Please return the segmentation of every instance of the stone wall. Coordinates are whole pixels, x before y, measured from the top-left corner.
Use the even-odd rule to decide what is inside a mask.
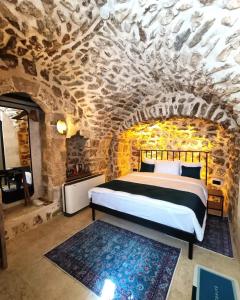
[[[232,225],[233,234],[233,238],[235,241],[238,249],[238,253],[240,256],[240,240],[239,221],[238,208],[240,205],[239,191],[240,193],[239,185],[240,163],[240,138],[239,134],[234,137],[232,135],[229,148],[228,155],[230,159],[229,162],[229,166],[227,171],[227,175],[226,175],[228,179],[226,188],[228,192],[226,196],[229,203],[229,213],[233,226]]]
[[[68,139],[67,140],[67,172],[70,177],[76,168],[80,173],[103,173],[107,174],[108,170],[107,171],[110,159],[109,151],[111,139],[107,138],[95,138],[87,139],[77,133],[77,134]]]
[[[83,156],[83,150],[85,145],[87,141],[87,139],[86,139],[78,133],[77,134],[67,139],[66,143],[67,151],[67,172],[68,176],[74,175],[75,172],[88,173],[90,172],[89,167],[89,162],[87,158]]]
[[[65,182],[66,174],[66,136],[62,135],[57,132],[56,127],[57,120],[65,119],[62,114],[47,113],[49,114],[44,114],[42,122],[40,123],[41,127],[42,149],[42,172],[43,186],[44,194],[47,200],[58,203],[59,207],[62,205],[61,200],[61,185]]]
[[[26,120],[19,120],[17,123],[17,129],[18,139],[19,151],[20,165],[23,166],[31,166],[31,157],[29,141],[29,132],[28,121]]]

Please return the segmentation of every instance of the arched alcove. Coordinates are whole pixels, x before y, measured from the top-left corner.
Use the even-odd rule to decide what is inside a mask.
[[[225,196],[225,203],[224,207],[225,213],[229,215],[234,224],[237,224],[238,197],[239,189],[239,168],[240,138],[238,127],[232,126],[234,120],[229,117],[224,118],[218,122],[204,119],[191,116],[184,116],[161,117],[157,119],[157,115],[152,116],[147,109],[142,113],[137,112],[138,119],[133,117],[129,123],[124,123],[129,125],[124,131],[122,127],[112,141],[111,148],[111,165],[109,169],[109,175],[112,179],[125,174],[138,167],[139,159],[139,149],[156,149],[179,150],[188,150],[209,151],[209,161],[208,184],[211,184],[211,178],[218,178],[223,180],[223,188]],[[140,122],[142,114],[144,122]],[[150,116],[155,118],[145,120]]]
[[[139,123],[155,119],[160,120],[164,120],[176,116],[182,117],[199,118],[209,121],[215,122],[222,125],[225,128],[232,130],[238,131],[239,129],[237,122],[237,115],[233,111],[232,107],[224,104],[220,104],[213,96],[198,97],[193,94],[183,92],[179,92],[167,93],[161,94],[154,98],[147,97],[140,107],[133,112],[119,127],[118,133],[120,132],[138,123]]]
[[[57,100],[55,100],[54,96],[49,92],[47,88],[43,86],[35,80],[29,80],[19,77],[10,77],[12,78],[0,79],[0,95],[11,93],[27,93],[35,103],[38,104],[44,113],[44,117],[41,121],[42,154],[43,163],[42,170],[42,178],[44,186],[44,197],[50,201],[56,203],[56,207],[60,208],[60,189],[62,184],[65,180],[66,172],[66,136],[58,133],[56,129],[56,122],[60,119],[65,119],[65,114],[57,110],[53,111],[52,107]]]

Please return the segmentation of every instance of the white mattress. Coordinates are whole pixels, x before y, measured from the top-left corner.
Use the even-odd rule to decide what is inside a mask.
[[[158,200],[144,196],[102,188],[95,187],[89,191],[89,198],[92,198],[92,202],[112,209],[156,222],[191,233],[195,233],[198,240],[202,242],[206,223],[206,214],[202,225],[201,227],[194,213],[190,208],[184,206],[171,203],[166,201]],[[200,197],[205,206],[207,205],[207,199],[208,195],[206,185],[200,180],[176,175],[153,173],[138,173],[137,172],[118,178],[118,180],[121,180],[133,182],[147,184],[195,193]]]

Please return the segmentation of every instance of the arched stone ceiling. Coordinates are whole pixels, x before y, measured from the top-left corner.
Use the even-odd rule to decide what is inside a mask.
[[[81,126],[101,134],[117,130],[122,122],[132,118],[134,112],[155,105],[163,105],[169,98],[163,96],[171,94],[171,101],[180,95],[186,95],[179,100],[186,102],[196,97],[196,101],[191,100],[188,105],[192,111],[198,98],[209,106],[209,110],[222,108],[240,124],[239,112],[240,108],[240,0],[115,0],[37,0],[33,1],[23,0],[1,0],[0,5],[0,78],[12,76],[25,78],[40,83],[42,87],[51,91],[57,102],[51,104],[55,110],[62,110],[82,120]],[[196,114],[200,114],[197,109]]]

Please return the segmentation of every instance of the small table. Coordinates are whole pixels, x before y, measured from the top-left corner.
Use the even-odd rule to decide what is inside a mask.
[[[214,189],[215,188],[210,188],[208,191],[208,198],[207,205],[207,209],[211,209],[213,210],[220,211],[221,213],[221,217],[223,217],[224,203],[224,196],[222,190]]]

